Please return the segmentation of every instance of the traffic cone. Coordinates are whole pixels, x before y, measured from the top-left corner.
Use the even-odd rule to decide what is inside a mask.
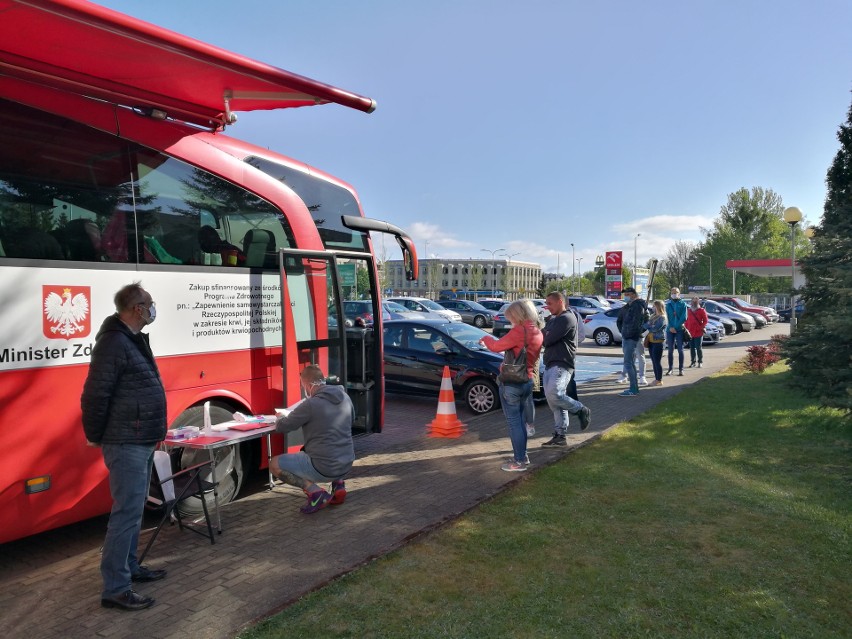
[[[457,417],[455,406],[455,400],[449,366],[444,366],[436,418],[428,426],[428,437],[457,438],[465,432],[465,426]]]

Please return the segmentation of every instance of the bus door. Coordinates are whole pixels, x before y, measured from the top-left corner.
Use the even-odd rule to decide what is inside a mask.
[[[318,364],[327,375],[329,382],[344,385],[355,407],[353,434],[364,434],[382,431],[383,389],[381,336],[381,303],[377,286],[375,263],[371,254],[359,252],[321,251],[281,248],[279,254],[282,282],[283,322],[292,317],[294,336],[284,329],[283,360],[285,400],[289,406],[299,399],[291,390],[301,368],[308,364]],[[288,348],[287,339],[295,339],[295,348]]]

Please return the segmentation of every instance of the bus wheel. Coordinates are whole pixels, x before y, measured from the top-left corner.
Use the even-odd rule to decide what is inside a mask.
[[[218,500],[220,506],[228,503],[235,498],[243,481],[244,471],[240,451],[240,444],[214,449],[215,465],[215,479],[218,483]],[[182,413],[175,421],[171,428],[192,425],[203,426],[203,406],[193,406]],[[183,448],[180,457],[180,469],[186,468],[210,460],[210,451]],[[215,424],[231,420],[233,411],[223,404],[211,402],[210,410],[211,422]],[[190,517],[204,513],[200,499],[192,496],[183,500],[178,507],[181,513]],[[212,491],[205,496],[208,508],[214,507],[214,497]],[[203,480],[211,481],[211,471],[207,470],[201,476]]]

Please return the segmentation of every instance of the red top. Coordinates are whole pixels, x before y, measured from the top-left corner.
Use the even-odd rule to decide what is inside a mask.
[[[704,336],[704,329],[708,322],[708,317],[705,310],[702,308],[694,309],[690,306],[688,309],[686,322],[684,324],[692,337]]]
[[[543,345],[543,336],[539,328],[532,321],[528,321],[524,324],[514,326],[501,340],[489,335],[482,339],[483,344],[492,352],[503,352],[511,349],[514,355],[518,355],[526,340],[526,346],[527,370],[528,376],[532,379],[535,365],[538,360]]]

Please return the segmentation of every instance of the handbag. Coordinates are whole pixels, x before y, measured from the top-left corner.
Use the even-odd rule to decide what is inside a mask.
[[[689,331],[685,325],[684,325],[682,329],[683,333],[683,338],[684,340],[691,339],[692,337],[691,333]]]
[[[651,334],[649,331],[645,336],[643,341],[643,345],[645,348],[649,348],[651,341]]]
[[[497,379],[502,383],[508,383],[519,384],[529,382],[529,376],[527,372],[526,357],[526,331],[524,327],[524,344],[520,350],[518,356],[514,356],[511,348],[504,352],[504,359]]]

